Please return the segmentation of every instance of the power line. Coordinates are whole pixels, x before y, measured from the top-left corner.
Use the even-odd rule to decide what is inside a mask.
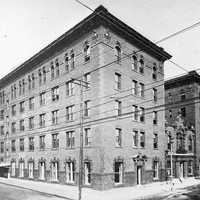
[[[82,1],[76,0],[74,0],[86,8],[93,12],[96,11],[94,10],[84,3],[80,2]],[[173,61],[170,62],[179,68],[185,71],[186,72],[188,72],[188,70],[187,70],[183,67]],[[107,17],[103,17],[105,16],[98,14],[100,13],[96,13],[97,15],[101,17],[107,21],[108,21]],[[161,42],[161,40],[160,40],[156,42],[154,43],[157,44]],[[112,21],[109,21],[109,23],[111,23],[116,26]],[[134,52],[137,53],[141,51],[143,50],[138,50],[140,51]],[[132,53],[133,54],[129,54],[128,57],[134,54]],[[117,28],[120,28],[118,25]],[[113,19],[112,19],[112,20],[116,21]],[[165,40],[167,40],[166,38]]]

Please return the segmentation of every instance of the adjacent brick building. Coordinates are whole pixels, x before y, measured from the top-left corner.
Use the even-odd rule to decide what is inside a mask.
[[[165,86],[166,118],[167,129],[172,128],[173,130],[171,131],[174,139],[173,146],[174,146],[173,157],[174,175],[177,177],[181,176],[185,176],[198,175],[199,172],[200,138],[199,134],[200,130],[200,120],[199,122],[200,110],[199,98],[200,92],[200,75],[196,71],[192,71],[188,73],[188,74],[171,79],[165,82]],[[178,127],[177,124],[177,118],[181,118],[182,125]],[[169,154],[167,157],[169,163]]]
[[[10,177],[15,177],[67,184],[77,184],[79,168],[80,126],[80,86],[73,83],[71,78],[82,79],[85,85],[83,93],[84,143],[83,151],[84,157],[84,185],[99,189],[106,189],[118,186],[141,184],[164,179],[165,157],[165,146],[162,142],[165,140],[164,111],[158,110],[164,103],[164,61],[170,58],[170,55],[108,12],[104,7],[100,6],[93,13],[13,71],[0,80],[1,125],[1,164],[10,166]]]

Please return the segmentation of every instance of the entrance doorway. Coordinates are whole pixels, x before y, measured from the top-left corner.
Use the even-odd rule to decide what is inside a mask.
[[[142,167],[141,166],[137,166],[137,184],[140,185],[141,185],[142,175]]]
[[[179,177],[182,178],[184,177],[184,162],[180,162],[179,169]]]

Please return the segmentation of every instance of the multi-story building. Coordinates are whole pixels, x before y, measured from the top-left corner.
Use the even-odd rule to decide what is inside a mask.
[[[167,130],[169,127],[173,128],[172,134],[174,139],[173,145],[175,150],[173,152],[173,160],[174,176],[179,177],[195,175],[199,175],[200,145],[200,138],[199,134],[200,130],[200,120],[199,122],[200,110],[199,98],[200,92],[200,75],[196,71],[192,71],[188,73],[188,74],[171,79],[165,82],[165,88],[166,116]],[[181,126],[177,126],[177,117],[181,118],[182,124]],[[169,169],[169,163],[170,155],[167,155],[168,165]],[[186,146],[188,142],[189,146]]]
[[[140,184],[164,179],[165,155],[165,148],[163,143],[165,139],[164,112],[159,110],[160,105],[164,105],[164,61],[172,57],[169,54],[115,17],[101,5],[93,13],[13,71],[0,80],[1,96],[1,118],[0,125],[4,131],[1,135],[2,148],[1,155],[2,161],[10,164],[10,177],[15,177],[53,182],[58,182],[68,184],[77,184],[79,175],[80,122],[80,103],[83,104],[82,116],[83,122],[83,184],[98,189],[106,189],[118,186]],[[75,84],[74,79],[82,80],[83,89],[81,98],[80,96],[80,85]]]

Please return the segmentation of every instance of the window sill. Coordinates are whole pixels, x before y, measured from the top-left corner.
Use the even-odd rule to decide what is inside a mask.
[[[160,179],[157,177],[152,179],[155,181],[158,181]]]
[[[53,151],[56,151],[60,148],[58,147],[50,149]]]
[[[124,185],[123,183],[114,183],[115,187],[120,187]]]
[[[90,145],[88,146],[84,146],[85,149],[89,149],[93,147]]]
[[[120,146],[115,146],[115,148],[123,149],[122,148],[124,147]]]

